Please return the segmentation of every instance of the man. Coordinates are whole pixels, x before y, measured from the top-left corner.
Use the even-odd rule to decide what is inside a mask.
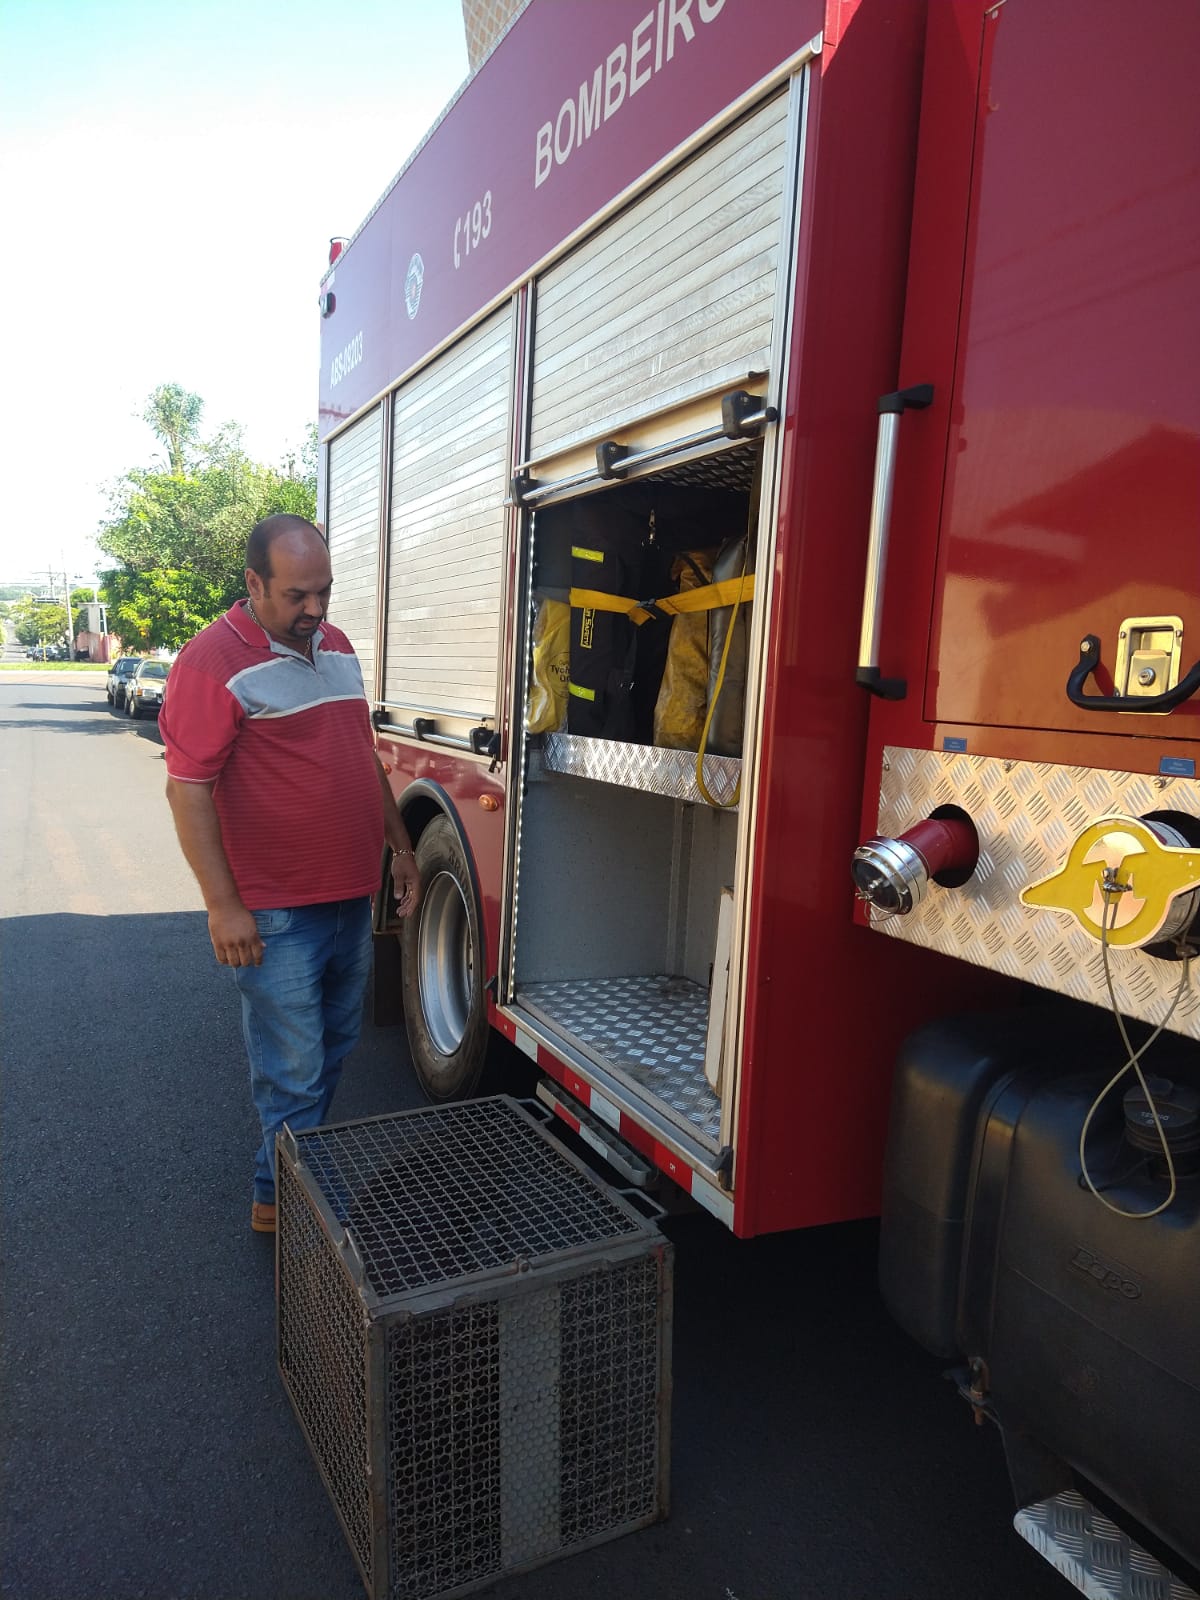
[[[344,634],[324,621],[333,582],[327,546],[314,525],[292,515],[275,515],[257,524],[248,539],[245,575],[248,595],[186,645],[175,664],[159,725],[166,746],[167,792],[181,848],[201,887],[217,961],[234,969],[262,1141],[256,1157],[251,1227],[261,1233],[275,1230],[275,1135],[285,1122],[297,1130],[324,1122],[345,1057],[357,1041],[371,956],[371,905],[384,839],[393,848],[393,879],[401,916],[414,912],[421,892],[411,842],[375,752],[359,662]]]

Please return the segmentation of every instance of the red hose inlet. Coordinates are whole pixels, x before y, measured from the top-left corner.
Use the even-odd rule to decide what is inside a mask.
[[[921,856],[931,877],[935,879],[943,873],[971,873],[977,864],[979,851],[976,829],[969,821],[956,818],[934,818],[930,817],[917,824],[900,836],[900,842],[907,844]]]

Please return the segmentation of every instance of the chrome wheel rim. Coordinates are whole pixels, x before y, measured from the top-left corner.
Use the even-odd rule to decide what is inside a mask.
[[[452,1056],[462,1043],[469,1020],[473,987],[473,953],[468,908],[461,888],[452,874],[443,870],[425,886],[421,909],[418,956],[420,991],[424,1020],[434,1046],[442,1056]]]

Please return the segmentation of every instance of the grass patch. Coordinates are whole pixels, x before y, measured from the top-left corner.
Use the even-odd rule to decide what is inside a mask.
[[[39,660],[29,660],[24,662],[12,662],[0,663],[0,672],[84,672],[96,674],[106,674],[109,666],[104,663],[80,662],[43,662]]]

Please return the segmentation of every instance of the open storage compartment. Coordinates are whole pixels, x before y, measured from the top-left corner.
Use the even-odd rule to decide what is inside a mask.
[[[529,610],[524,781],[518,819],[511,1000],[547,1039],[588,1062],[713,1157],[730,1141],[732,1073],[727,978],[734,919],[745,687],[750,672],[752,588],[741,580],[754,574],[760,443],[744,442],[611,488],[537,509],[529,520]],[[604,591],[626,601],[650,602],[694,591],[705,606],[676,615],[643,605],[640,620],[586,602]],[[716,604],[723,565],[732,568],[738,604]],[[707,743],[702,788],[697,776],[697,748]]]

